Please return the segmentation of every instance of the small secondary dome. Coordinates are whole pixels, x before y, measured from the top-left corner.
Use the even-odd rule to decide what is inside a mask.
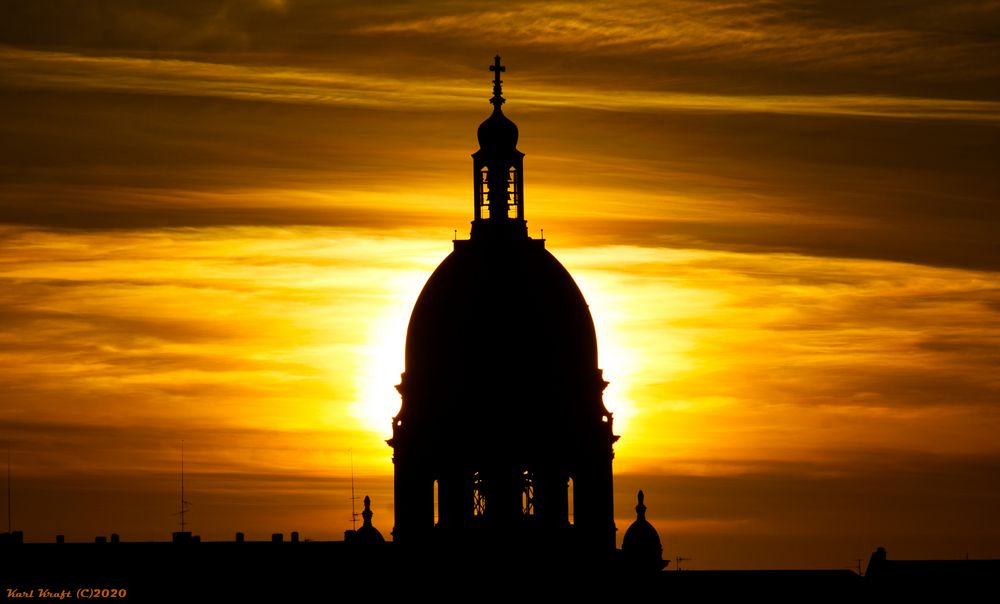
[[[662,545],[657,531],[646,518],[643,491],[639,490],[637,495],[638,501],[636,508],[637,518],[626,531],[622,543],[622,552],[626,565],[632,570],[642,572],[653,572],[662,570],[668,563],[662,559]]]
[[[363,500],[364,508],[362,513],[363,523],[362,527],[352,533],[348,532],[351,538],[349,540],[356,544],[367,545],[383,543],[385,540],[381,533],[372,523],[373,513],[371,509],[371,501],[370,497],[366,495]]]

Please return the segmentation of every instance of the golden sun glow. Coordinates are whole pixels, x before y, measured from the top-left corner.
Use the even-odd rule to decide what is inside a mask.
[[[400,409],[400,396],[393,386],[400,383],[400,375],[404,369],[405,336],[412,307],[428,275],[414,271],[396,275],[385,287],[397,293],[380,308],[376,309],[366,341],[360,352],[364,362],[356,383],[359,399],[354,408],[354,416],[368,430],[384,438],[391,436],[391,420]]]

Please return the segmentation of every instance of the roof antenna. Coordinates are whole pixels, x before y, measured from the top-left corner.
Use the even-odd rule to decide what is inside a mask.
[[[12,533],[12,523],[13,518],[12,497],[11,468],[11,448],[9,440],[7,446],[7,493],[8,515],[8,533]]]
[[[356,511],[356,504],[357,498],[355,495],[354,468],[353,461],[353,449],[349,449],[350,456],[351,476],[351,495],[352,513],[351,511],[352,519],[352,530],[356,532],[356,524],[358,515]]]
[[[182,439],[181,444],[181,490],[180,509],[179,513],[180,519],[181,532],[184,533],[187,524],[185,516],[189,510],[190,502],[186,501],[185,496],[185,478],[184,455],[184,442]]]

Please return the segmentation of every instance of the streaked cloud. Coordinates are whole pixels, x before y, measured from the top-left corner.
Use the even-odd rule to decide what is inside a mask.
[[[209,539],[295,530],[314,538],[337,538],[349,524],[350,449],[384,534],[391,528],[391,467],[384,439],[395,409],[406,319],[419,288],[469,222],[469,153],[476,149],[475,127],[489,112],[487,63],[498,48],[507,61],[505,110],[521,127],[529,227],[570,268],[592,307],[618,432],[616,507],[620,530],[629,523],[635,488],[644,488],[669,555],[695,556],[696,567],[789,565],[791,551],[810,566],[836,567],[886,544],[893,556],[997,555],[995,522],[1000,343],[998,129],[999,11],[994,3],[687,2],[403,3],[356,4],[313,0],[154,3],[114,0],[104,3],[8,2],[0,11],[0,438],[13,442],[18,512],[30,538],[62,532],[77,540],[116,530],[127,539],[163,539],[174,526],[179,442],[185,440],[197,531]]]
[[[418,80],[314,69],[211,63],[188,60],[98,56],[7,48],[0,55],[0,70],[9,84],[20,88],[65,89],[84,91],[121,92],[164,95],[219,97],[245,101],[324,104],[397,109],[466,109],[482,106],[483,86],[465,79]],[[518,102],[528,109],[535,107],[558,108],[563,107],[619,111],[712,111],[801,115],[860,116],[905,119],[952,119],[993,122],[1000,121],[1000,101],[851,94],[798,95],[728,94],[703,94],[665,91],[576,89],[529,82],[517,87]]]

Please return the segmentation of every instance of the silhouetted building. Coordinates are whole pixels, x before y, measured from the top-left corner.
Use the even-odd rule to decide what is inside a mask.
[[[404,546],[431,542],[470,541],[496,545],[571,544],[576,550],[609,555],[615,547],[612,476],[613,443],[612,416],[603,403],[604,380],[598,362],[595,328],[587,303],[568,271],[545,249],[544,240],[529,238],[525,219],[523,155],[517,148],[518,127],[502,113],[501,60],[495,57],[492,114],[478,127],[479,150],[473,154],[473,216],[470,239],[454,241],[454,250],[431,275],[413,308],[406,339],[405,370],[397,387],[403,400],[393,424],[395,487],[395,540]]]
[[[893,560],[888,558],[886,548],[878,547],[871,555],[865,574],[865,579],[875,590],[880,588],[893,594],[903,590],[926,593],[927,588],[947,587],[954,599],[967,594],[975,595],[978,600],[986,590],[994,591],[1000,578],[1000,560],[995,559],[911,560]]]

